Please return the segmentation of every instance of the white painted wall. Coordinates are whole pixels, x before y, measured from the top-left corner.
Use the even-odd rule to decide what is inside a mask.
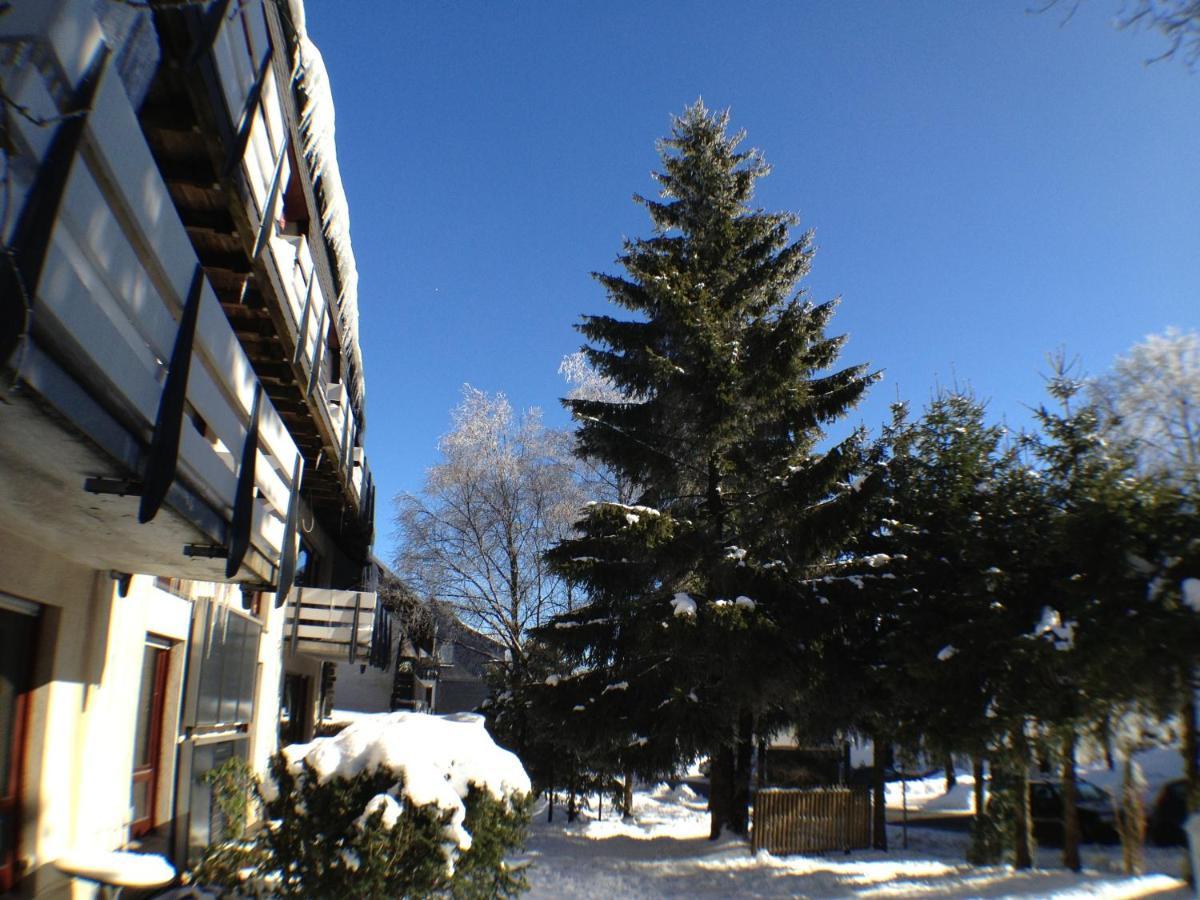
[[[156,825],[171,818],[176,755],[175,751],[192,603],[156,587],[153,576],[134,575],[127,597],[117,597],[116,583],[108,575],[69,562],[21,536],[0,531],[0,591],[44,605],[37,651],[24,773],[24,806],[34,812],[23,821],[19,852],[31,877],[21,888],[36,897],[93,897],[93,890],[82,886],[69,887],[49,863],[72,849],[119,849],[130,839],[132,756],[146,635],[171,640]],[[251,765],[261,774],[277,745],[283,614],[267,595],[263,601],[264,633],[260,646],[255,718],[250,731]],[[196,585],[205,593],[240,609],[241,593],[234,585]]]

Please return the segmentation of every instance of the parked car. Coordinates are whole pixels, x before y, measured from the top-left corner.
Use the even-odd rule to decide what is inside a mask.
[[[1165,783],[1161,788],[1147,817],[1147,833],[1151,842],[1158,846],[1177,846],[1186,844],[1186,834],[1183,826],[1187,817],[1186,782],[1182,779]]]
[[[1115,823],[1115,809],[1113,799],[1107,791],[1087,781],[1079,780],[1076,784],[1077,807],[1082,841],[1088,843],[1115,843],[1118,839]],[[1056,780],[1035,780],[1030,783],[1030,805],[1034,836],[1038,842],[1048,846],[1061,846],[1064,833],[1062,787],[1061,782]]]

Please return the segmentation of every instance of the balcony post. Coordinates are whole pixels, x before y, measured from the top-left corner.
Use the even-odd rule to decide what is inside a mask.
[[[263,62],[260,66],[254,83],[244,105],[236,131],[236,139],[226,159],[223,169],[223,175],[227,178],[232,176],[238,164],[244,157],[255,117],[261,102],[262,89],[266,78],[270,76],[270,66],[274,49],[268,46]]]
[[[352,664],[356,661],[357,653],[358,630],[359,628],[361,604],[361,593],[356,591],[354,613],[352,623],[352,631],[349,650],[348,662]]]
[[[138,516],[140,523],[147,523],[155,517],[175,477],[195,330],[204,282],[204,274],[201,265],[196,263],[191,284],[181,315],[167,375],[161,396],[153,435],[147,455],[143,479],[143,487]]]
[[[277,609],[285,603],[294,581],[297,552],[296,548],[298,524],[300,487],[302,479],[304,462],[303,456],[298,452],[294,465],[292,480],[279,567],[278,582],[275,605]]]
[[[306,392],[306,399],[311,398],[316,386],[323,357],[325,342],[325,329],[328,306],[323,306],[319,320],[316,336],[316,344],[314,348],[309,379]]]
[[[254,398],[240,464],[228,543],[228,553],[225,572],[226,578],[231,578],[237,573],[248,549],[253,519],[253,511],[256,461],[258,450],[259,422],[262,393],[262,382],[256,382]]]
[[[293,364],[298,365],[301,361],[311,313],[312,300],[316,281],[316,272],[315,267],[310,273],[303,310],[298,330],[295,349],[293,355]]]
[[[259,229],[251,256],[253,261],[257,262],[269,238],[274,218],[274,210],[278,197],[282,172],[282,167],[287,155],[287,149],[288,143],[286,139],[279,152],[278,158],[275,164],[267,200],[261,215]]]
[[[303,587],[297,588],[297,596],[292,610],[293,614],[292,629],[290,640],[290,648],[292,653],[296,652],[298,644],[298,635],[300,624],[300,615],[303,597]]]

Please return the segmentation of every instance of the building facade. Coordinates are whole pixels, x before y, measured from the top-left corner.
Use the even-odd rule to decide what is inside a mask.
[[[179,868],[213,837],[213,808],[203,773],[236,756],[261,773],[280,741],[310,738],[336,661],[387,666],[388,619],[378,602],[370,564],[375,489],[363,450],[365,394],[358,337],[357,277],[334,147],[332,102],[319,53],[306,36],[300,0],[123,3],[118,0],[17,0],[0,11],[0,77],[3,105],[0,295],[0,893],[34,897],[90,896],[56,871],[52,861],[70,851],[140,847],[166,853]]]

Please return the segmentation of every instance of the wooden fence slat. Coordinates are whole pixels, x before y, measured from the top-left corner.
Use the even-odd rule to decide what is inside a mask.
[[[755,799],[751,842],[753,851],[766,850],[775,854],[811,853],[866,848],[870,846],[870,796],[865,791],[846,788],[798,789],[764,789],[758,791]]]

